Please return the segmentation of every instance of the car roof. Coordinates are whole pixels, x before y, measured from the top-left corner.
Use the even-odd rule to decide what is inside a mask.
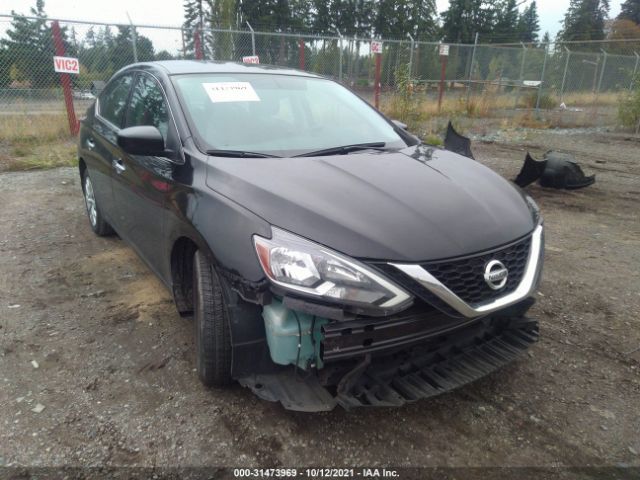
[[[266,74],[291,75],[313,77],[318,77],[320,76],[299,70],[294,69],[262,64],[246,64],[230,62],[203,60],[168,60],[166,61],[159,61],[139,63],[127,66],[126,70],[132,68],[146,66],[151,67],[155,67],[163,71],[168,75],[179,74],[206,73],[255,73]]]

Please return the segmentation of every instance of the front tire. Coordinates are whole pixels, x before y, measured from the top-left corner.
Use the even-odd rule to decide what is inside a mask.
[[[231,383],[232,350],[228,311],[221,281],[211,264],[203,253],[196,251],[193,261],[194,308],[196,356],[197,372],[202,383],[209,387],[227,385]]]
[[[96,199],[92,181],[91,180],[88,172],[85,168],[82,173],[82,185],[86,208],[91,227],[95,234],[99,236],[109,236],[114,234],[114,231],[109,223],[108,224],[102,215]]]

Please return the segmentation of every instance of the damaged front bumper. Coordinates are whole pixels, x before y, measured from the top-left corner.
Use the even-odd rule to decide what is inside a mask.
[[[238,380],[262,399],[280,402],[286,409],[309,412],[333,410],[338,404],[347,409],[363,406],[399,406],[450,391],[473,381],[490,373],[511,361],[538,339],[538,323],[524,315],[534,300],[528,299],[494,315],[472,320],[466,319],[456,321],[435,311],[421,312],[414,311],[374,322],[366,319],[328,323],[322,326],[323,338],[319,346],[323,368],[303,370],[293,365],[282,366],[269,372],[244,376]]]

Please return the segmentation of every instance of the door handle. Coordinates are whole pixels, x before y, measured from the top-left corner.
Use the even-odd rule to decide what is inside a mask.
[[[119,174],[123,173],[126,169],[126,168],[121,159],[113,159],[112,164],[113,167],[116,171]]]
[[[95,148],[95,143],[93,139],[89,137],[89,138],[86,139],[86,143],[89,149],[91,149]]]

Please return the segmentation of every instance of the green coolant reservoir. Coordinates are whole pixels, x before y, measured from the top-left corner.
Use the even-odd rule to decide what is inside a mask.
[[[298,366],[305,370],[313,366],[319,368],[323,366],[320,354],[320,341],[322,340],[321,327],[329,321],[325,318],[316,316],[314,322],[314,316],[300,312],[295,312],[285,307],[281,301],[274,299],[270,305],[264,307],[262,314],[265,323],[266,335],[271,357],[275,363],[284,365],[295,364],[298,359]]]

